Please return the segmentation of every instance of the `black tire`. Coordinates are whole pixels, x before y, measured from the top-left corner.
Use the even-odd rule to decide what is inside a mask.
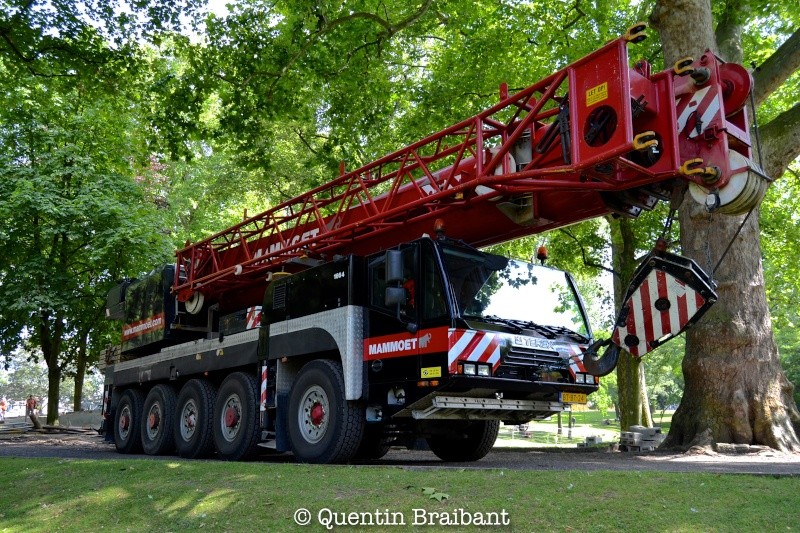
[[[171,454],[175,452],[174,427],[174,420],[176,415],[177,395],[172,387],[163,384],[152,387],[144,402],[141,431],[142,446],[145,453],[151,455]]]
[[[141,422],[143,410],[144,397],[141,391],[134,389],[128,389],[122,395],[116,409],[114,423],[114,432],[115,446],[118,452],[127,454],[138,453],[142,450],[141,433]]]
[[[438,457],[444,461],[451,462],[463,462],[476,461],[484,457],[492,448],[496,440],[499,430],[500,422],[495,420],[470,422],[466,425],[460,422],[454,423],[451,433],[447,435],[436,435],[426,439],[431,450]]]
[[[213,415],[213,409],[216,398],[216,389],[207,381],[200,379],[192,379],[183,386],[178,397],[174,425],[173,437],[178,455],[184,458],[199,458],[209,456],[213,451],[213,437],[212,433]]]
[[[287,419],[287,423],[291,448],[296,458],[300,461],[310,463],[346,463],[354,457],[361,443],[365,422],[365,409],[356,402],[345,400],[344,379],[341,365],[337,362],[326,360],[318,360],[307,363],[300,371],[291,389]]]
[[[361,443],[353,458],[355,461],[372,461],[380,459],[386,455],[391,448],[391,444],[390,440],[384,437],[382,431],[378,428],[373,428],[366,426]]]
[[[255,376],[250,375],[240,372],[236,372],[225,378],[218,392],[214,410],[213,437],[215,446],[222,459],[229,460],[247,459],[253,457],[258,450],[257,445],[260,439],[259,402],[258,383]]]

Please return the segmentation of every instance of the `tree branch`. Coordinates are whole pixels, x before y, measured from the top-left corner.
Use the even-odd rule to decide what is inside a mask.
[[[763,63],[757,67],[754,73],[755,85],[753,93],[756,107],[764,101],[796,71],[800,68],[800,29],[798,29]]]
[[[602,270],[606,271],[614,275],[619,277],[619,273],[610,268],[598,263],[591,261],[587,258],[586,250],[580,240],[567,229],[560,229],[559,231],[563,234],[567,236],[575,242],[578,246],[581,252],[582,259],[585,266]]]
[[[750,4],[749,0],[728,0],[724,11],[721,15],[715,31],[715,35],[721,56],[727,61],[738,63],[743,62],[742,33],[744,28],[745,20],[750,12]]]
[[[774,178],[780,177],[788,167],[800,154],[800,103],[796,103],[794,106],[760,128],[761,140],[763,152],[765,171]]]
[[[310,36],[300,48],[287,62],[281,69],[270,86],[269,93],[273,91],[279,81],[304,54],[324,35],[341,25],[360,18],[372,21],[384,28],[376,40],[361,46],[356,50],[373,45],[379,45],[383,41],[415,23],[426,13],[432,4],[434,0],[426,0],[424,4],[416,11],[395,25],[375,14],[367,12],[355,12],[326,23]]]
[[[303,144],[309,151],[315,155],[319,155],[319,152],[313,148],[310,144],[305,138],[302,131],[298,128],[297,130],[296,128],[296,133]]]

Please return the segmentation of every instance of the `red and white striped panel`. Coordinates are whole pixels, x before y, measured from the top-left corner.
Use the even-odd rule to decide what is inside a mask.
[[[251,329],[259,327],[261,323],[262,313],[262,306],[255,306],[247,309],[246,324],[246,329]]]
[[[103,396],[103,406],[101,412],[104,417],[109,417],[111,405],[110,400],[111,400],[108,386],[105,386]]]
[[[466,361],[490,363],[495,370],[500,363],[500,347],[502,339],[500,335],[480,331],[456,329],[449,329],[448,333],[449,339],[448,361],[451,374],[457,372],[457,361]]]
[[[634,356],[641,357],[653,349],[652,342],[661,338],[678,334],[706,302],[699,293],[675,277],[663,271],[654,268],[624,304],[628,307],[628,316],[625,324],[616,328],[612,337],[614,343],[630,352]],[[655,303],[660,299],[668,301],[670,305],[663,310],[658,310]]]
[[[260,411],[266,411],[267,391],[267,385],[268,371],[266,361],[262,367],[261,375],[260,402]]]
[[[693,114],[696,120],[692,124],[692,128],[688,136],[691,139],[702,133],[717,116],[720,109],[720,99],[717,92],[711,90],[712,86],[709,85],[704,88],[693,93],[690,98],[687,95],[676,102],[676,110],[678,117],[678,131],[683,132]],[[699,132],[696,127],[696,123],[700,125]]]
[[[587,373],[583,363],[583,353],[587,347],[570,344],[568,347],[568,351],[570,355],[570,359],[569,366],[572,376],[575,377],[576,373]]]

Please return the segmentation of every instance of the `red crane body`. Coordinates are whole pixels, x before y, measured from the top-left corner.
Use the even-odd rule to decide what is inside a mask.
[[[763,190],[762,180],[749,178],[753,172],[745,103],[752,82],[748,73],[738,65],[723,63],[708,51],[699,59],[680,62],[672,69],[654,74],[644,60],[629,67],[627,44],[643,39],[641,26],[513,96],[501,87],[501,101],[493,107],[360,168],[342,173],[336,179],[177,252],[177,269],[173,290],[182,302],[200,297],[219,302],[223,310],[259,305],[267,279],[271,273],[303,270],[303,257],[327,259],[349,253],[368,254],[433,231],[433,219],[443,219],[449,237],[480,247],[556,228],[612,212],[633,216],[669,197],[677,182],[689,182],[693,197],[717,199],[737,175],[735,198],[724,200],[739,210],[749,206]]]

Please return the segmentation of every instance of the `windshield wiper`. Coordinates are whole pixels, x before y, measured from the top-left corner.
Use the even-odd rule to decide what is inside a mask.
[[[512,321],[521,328],[526,329],[533,330],[542,335],[548,339],[554,339],[558,334],[555,332],[548,326],[541,325],[531,321],[516,320]]]
[[[589,338],[568,328],[562,326],[544,325],[529,321],[515,320],[513,322],[523,328],[533,330],[543,335],[549,339],[553,339],[558,336],[566,336],[578,342],[584,343],[589,342]]]
[[[588,337],[563,326],[557,326],[543,325],[530,321],[502,318],[495,315],[479,315],[463,314],[462,317],[468,320],[477,320],[500,324],[508,327],[519,333],[526,329],[535,331],[548,339],[554,339],[559,336],[566,336],[578,342],[585,343],[591,341]]]
[[[517,324],[516,321],[511,320],[502,318],[494,315],[488,315],[484,316],[480,315],[469,315],[465,314],[461,316],[468,320],[478,320],[500,324],[510,328],[516,333],[520,333],[522,331],[522,327]]]
[[[548,326],[553,330],[559,334],[570,337],[579,341],[580,342],[589,342],[590,340],[589,336],[584,335],[566,327],[562,326]]]

